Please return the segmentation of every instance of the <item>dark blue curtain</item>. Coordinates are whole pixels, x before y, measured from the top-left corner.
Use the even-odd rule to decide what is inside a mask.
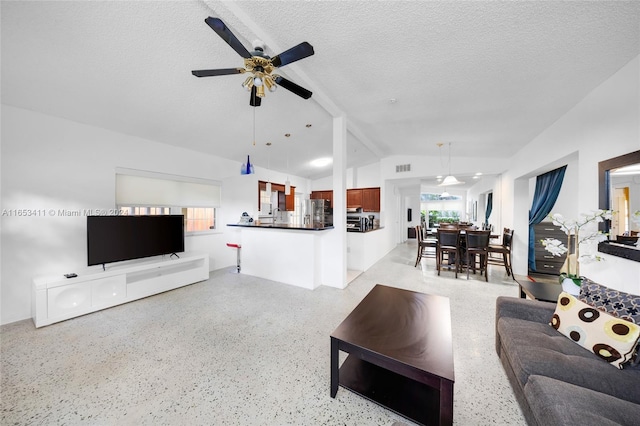
[[[548,216],[556,201],[561,188],[565,172],[567,165],[536,177],[536,185],[531,209],[529,212],[529,239],[528,262],[530,271],[536,271],[534,251],[535,235],[533,226],[539,223]]]
[[[487,197],[487,201],[485,217],[485,223],[488,224],[488,220],[491,214],[492,210],[492,206],[493,192],[489,193]]]

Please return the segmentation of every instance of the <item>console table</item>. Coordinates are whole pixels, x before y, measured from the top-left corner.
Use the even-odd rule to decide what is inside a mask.
[[[34,278],[32,285],[32,317],[36,327],[40,327],[114,306],[204,280],[209,279],[209,256],[205,253],[180,253],[178,257],[167,255],[110,264],[103,271],[101,266],[94,266],[77,272],[77,277],[67,279],[62,273],[58,275]]]

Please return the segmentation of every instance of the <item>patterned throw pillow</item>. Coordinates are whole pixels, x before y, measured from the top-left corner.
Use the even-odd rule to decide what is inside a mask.
[[[566,292],[562,292],[559,297],[555,311],[550,322],[551,326],[581,346],[587,349],[617,368],[622,369],[622,364],[630,360],[634,353],[634,349],[640,338],[640,326],[633,323],[613,316],[597,309],[579,300]]]
[[[590,305],[617,317],[630,321],[636,324],[640,324],[640,296],[635,295],[612,289],[584,278],[581,288],[580,295],[577,297],[582,301]]]

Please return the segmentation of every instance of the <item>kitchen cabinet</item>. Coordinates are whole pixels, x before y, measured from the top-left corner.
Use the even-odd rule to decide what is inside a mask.
[[[347,208],[354,208],[363,207],[363,193],[362,189],[348,189],[346,193],[347,194],[346,198],[346,202]]]
[[[348,189],[346,192],[346,207],[349,208],[361,207],[363,212],[380,212],[380,187],[373,187],[371,188],[362,188]],[[312,191],[310,195],[310,199],[330,199],[332,209],[333,207],[333,191]]]
[[[281,211],[295,211],[295,187],[291,186],[289,195],[284,195],[285,185],[280,184],[272,183],[272,192],[278,192],[278,206],[273,206],[278,208]],[[259,181],[258,200],[258,209],[261,210],[261,201],[260,192],[266,190],[266,181]]]
[[[364,212],[380,212],[380,188],[379,187],[375,188],[362,188],[362,206]]]
[[[326,199],[330,200],[330,207],[333,208],[333,191],[331,190],[327,190],[323,191],[312,191],[310,195],[310,199]]]

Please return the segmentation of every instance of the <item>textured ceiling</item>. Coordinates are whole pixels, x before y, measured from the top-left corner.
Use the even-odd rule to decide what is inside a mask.
[[[332,115],[345,114],[348,121],[348,165],[368,164],[386,155],[439,155],[437,142],[453,142],[454,161],[459,156],[508,158],[564,114],[592,90],[640,53],[640,2],[421,2],[377,1],[229,2],[207,1],[153,2],[1,1],[2,103],[241,161],[250,153],[255,163],[309,178],[327,175],[331,169],[317,170],[307,165],[311,159],[332,154]],[[192,77],[191,70],[242,66],[242,59],[203,22],[207,16],[221,17],[248,49],[255,38],[264,40],[272,56],[305,40],[314,45],[315,55],[280,69],[278,73],[314,92],[312,99],[304,100],[283,89],[268,94],[258,109],[248,106],[249,96],[240,86],[245,77],[238,75],[201,78]],[[481,171],[494,173],[502,170],[454,170],[454,174]],[[252,145],[255,112],[257,146]],[[268,160],[265,142],[273,142]]]

